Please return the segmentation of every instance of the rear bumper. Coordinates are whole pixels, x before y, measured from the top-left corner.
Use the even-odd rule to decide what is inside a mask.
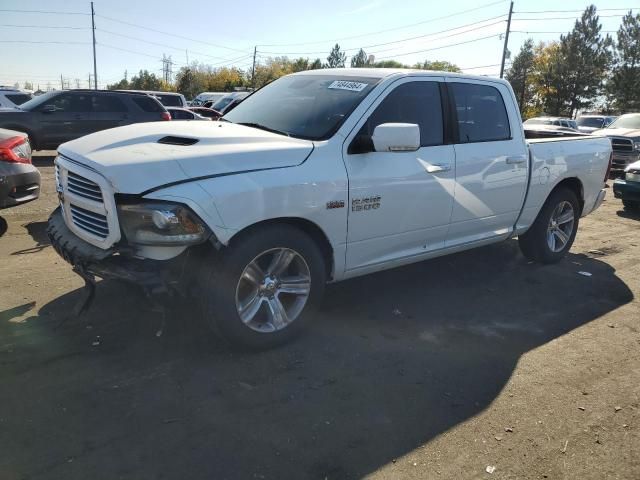
[[[189,258],[188,250],[176,257],[169,260],[156,260],[135,258],[132,250],[125,247],[115,247],[105,250],[92,245],[75,235],[65,224],[61,210],[57,208],[51,215],[48,222],[47,234],[55,251],[66,261],[74,267],[74,271],[84,276],[123,280],[140,286],[150,293],[160,293],[168,291],[182,291],[182,273],[189,270],[185,268]]]
[[[625,200],[636,202],[640,202],[640,183],[636,182],[628,182],[623,179],[618,179],[614,181],[613,187],[614,197]]]
[[[27,164],[0,162],[0,209],[8,208],[35,200],[39,197],[41,177],[39,172],[33,165]]]

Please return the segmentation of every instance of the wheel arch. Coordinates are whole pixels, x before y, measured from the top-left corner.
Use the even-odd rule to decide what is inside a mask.
[[[566,188],[574,192],[579,201],[580,211],[580,215],[584,208],[584,187],[581,181],[576,177],[569,177],[563,179],[559,182],[556,185],[550,192],[548,197],[560,188]]]
[[[327,279],[333,278],[335,262],[334,261],[334,251],[328,237],[321,227],[310,220],[298,217],[278,217],[260,221],[245,227],[237,232],[229,239],[228,244],[230,246],[242,239],[243,237],[268,226],[279,225],[288,225],[299,229],[308,235],[315,243],[321,251],[325,264]]]

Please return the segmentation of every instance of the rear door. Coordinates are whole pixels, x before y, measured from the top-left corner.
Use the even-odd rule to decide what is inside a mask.
[[[92,104],[93,110],[91,130],[95,132],[124,125],[130,123],[129,118],[129,113],[127,107],[121,98],[117,97],[120,94],[98,93],[92,94]]]
[[[502,84],[488,81],[448,78],[448,85],[457,118],[458,136],[455,146],[456,169],[455,182],[455,195],[450,227],[446,243],[448,247],[508,235],[521,211],[528,180],[528,152],[523,138],[520,117],[509,89]]]
[[[418,256],[443,247],[451,213],[454,176],[454,147],[445,140],[445,123],[441,90],[444,79],[439,77],[408,77],[393,84],[389,93],[380,97],[371,107],[345,142],[344,158],[349,180],[349,205],[347,252],[347,271],[368,268],[375,269],[378,265]],[[416,152],[376,152],[358,153],[353,147],[359,139],[369,139],[376,126],[385,123],[408,123],[420,125],[421,146]]]

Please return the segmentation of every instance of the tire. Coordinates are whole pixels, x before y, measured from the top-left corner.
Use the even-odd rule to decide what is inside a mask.
[[[580,215],[580,204],[576,195],[572,190],[564,187],[559,187],[551,193],[529,230],[518,238],[521,251],[528,259],[545,264],[551,264],[560,261],[570,249],[574,241],[578,227]],[[560,218],[561,222],[552,223],[552,215],[556,220]],[[571,216],[572,220],[566,220]]]
[[[326,268],[322,253],[314,240],[301,230],[289,225],[274,225],[249,231],[201,269],[200,293],[199,297],[203,319],[215,334],[237,347],[254,350],[268,349],[289,341],[299,334],[308,322],[309,312],[321,300],[326,280]],[[269,272],[274,264],[278,266],[270,277]],[[246,306],[243,320],[240,312],[242,306]],[[288,259],[289,263],[285,270],[279,272]],[[306,299],[303,292],[308,288]],[[294,293],[282,290],[299,291]],[[274,262],[277,257],[281,263]]]
[[[640,202],[638,202],[627,200],[622,200],[623,205],[626,210],[635,211],[636,211],[640,210]]]

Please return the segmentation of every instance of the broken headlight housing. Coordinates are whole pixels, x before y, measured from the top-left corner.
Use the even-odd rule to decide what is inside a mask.
[[[164,202],[143,203],[118,205],[118,216],[121,228],[128,242],[132,244],[145,245],[163,245],[180,246],[197,244],[206,241],[211,234],[205,223],[190,209],[184,205]]]

